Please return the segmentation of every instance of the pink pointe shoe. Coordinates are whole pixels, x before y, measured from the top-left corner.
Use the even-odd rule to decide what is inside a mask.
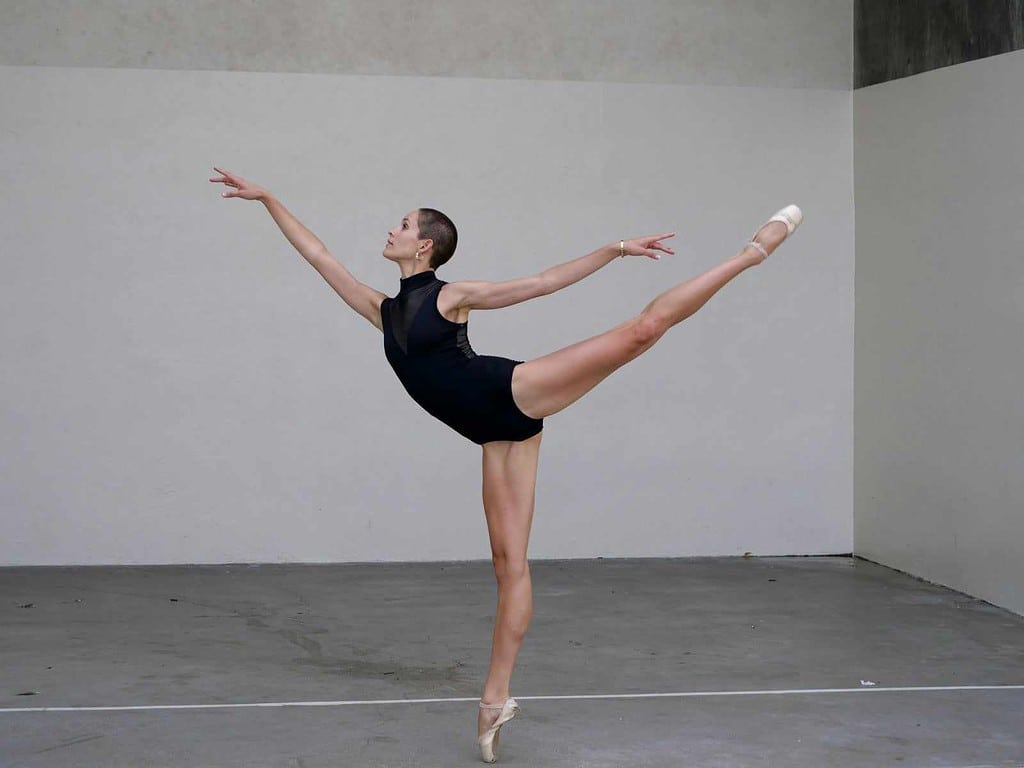
[[[486,704],[481,700],[479,704],[480,709],[495,710],[501,710],[494,722],[477,740],[480,748],[482,760],[487,763],[493,763],[497,761],[497,754],[499,731],[501,726],[516,716],[519,711],[519,706],[514,698],[509,698],[500,704]]]
[[[754,239],[759,232],[766,226],[777,221],[785,224],[787,231],[786,239],[792,234],[802,222],[803,217],[802,210],[797,206],[792,204],[785,207],[779,211],[757,229],[751,239],[745,246],[752,247],[760,252],[765,259],[769,256],[768,252],[761,244]]]

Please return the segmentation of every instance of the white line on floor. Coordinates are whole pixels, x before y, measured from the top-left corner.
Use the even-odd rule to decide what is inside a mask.
[[[518,701],[614,700],[664,698],[701,698],[735,696],[824,695],[859,693],[888,693],[955,692],[1024,690],[1024,685],[962,685],[956,686],[862,687],[854,688],[793,689],[734,691],[701,691],[650,693],[557,695],[539,696],[516,696]],[[151,711],[262,708],[364,706],[403,704],[421,704],[475,702],[476,698],[454,698],[315,701],[242,703],[121,706],[64,707],[0,708],[0,714],[21,713],[123,711]]]

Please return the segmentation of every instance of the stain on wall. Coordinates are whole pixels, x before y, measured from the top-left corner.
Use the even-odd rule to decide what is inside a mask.
[[[855,0],[855,87],[859,88],[977,59],[988,57],[1024,48],[1024,0]]]

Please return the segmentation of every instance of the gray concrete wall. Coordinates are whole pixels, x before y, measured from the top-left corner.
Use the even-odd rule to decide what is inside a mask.
[[[1024,48],[1024,0],[855,0],[855,84],[858,88]]]
[[[348,310],[290,248],[258,205],[223,200],[206,180],[215,162],[249,175],[273,189],[361,279],[391,293],[398,275],[379,255],[386,232],[407,209],[426,203],[451,213],[461,228],[460,254],[441,271],[444,279],[502,279],[531,274],[621,236],[678,228],[677,256],[657,262],[621,261],[562,294],[471,318],[471,339],[480,352],[527,359],[615,326],[668,286],[731,255],[760,221],[785,202],[804,203],[808,220],[793,244],[764,267],[745,276],[650,353],[547,424],[531,553],[536,557],[843,552],[852,549],[853,256],[851,91],[844,88],[734,87],[516,79],[34,66],[0,67],[5,106],[0,122],[5,281],[0,281],[0,349],[6,361],[0,417],[1,504],[6,516],[0,564],[463,559],[489,556],[479,498],[479,450],[425,415],[408,398],[383,359],[378,332]],[[773,61],[767,46],[718,63],[708,80],[739,78]],[[833,64],[825,55],[801,63],[808,73]],[[714,6],[742,18],[738,3]],[[237,46],[260,42],[238,33]]]
[[[870,558],[1024,613],[1024,470],[1024,417],[1022,340],[1024,336],[1024,158],[1019,133],[1024,120],[1024,52],[1016,52],[855,91],[855,160],[857,221],[856,436],[856,552]]]
[[[467,77],[771,86],[840,89],[852,87],[852,0],[775,0],[771,3],[725,0],[439,0],[426,3],[408,0],[204,0],[200,2],[166,2],[162,0],[5,0],[0,6],[0,65],[29,65]]]

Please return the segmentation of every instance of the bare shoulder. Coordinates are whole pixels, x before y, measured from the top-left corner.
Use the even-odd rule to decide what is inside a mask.
[[[446,283],[439,292],[437,300],[437,308],[441,315],[452,322],[462,323],[467,321],[469,311],[468,300],[479,287],[485,284],[479,281],[460,281],[451,283]]]

